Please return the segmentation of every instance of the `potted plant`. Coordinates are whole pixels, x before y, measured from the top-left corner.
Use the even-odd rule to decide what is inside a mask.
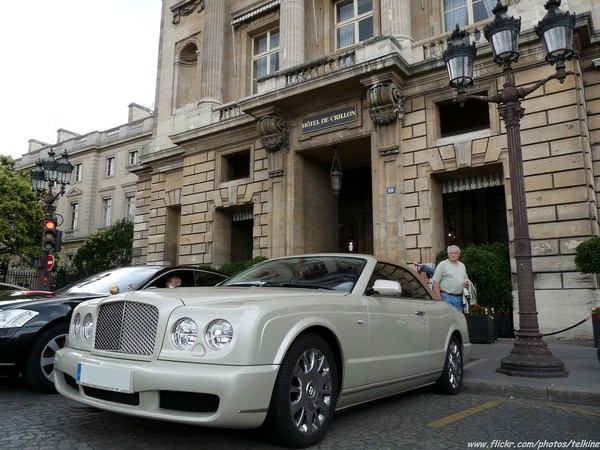
[[[595,347],[600,347],[600,307],[592,307],[591,311],[591,315],[593,331],[594,343]]]
[[[470,308],[469,313],[465,314],[467,321],[470,343],[484,343],[488,344],[497,341],[497,333],[495,319],[488,309],[477,304]]]
[[[581,242],[575,249],[576,252],[574,261],[577,268],[582,274],[594,274],[596,275],[600,273],[600,236],[596,236]],[[600,343],[600,307],[596,306],[591,308],[592,329],[593,327],[594,345],[599,348]]]

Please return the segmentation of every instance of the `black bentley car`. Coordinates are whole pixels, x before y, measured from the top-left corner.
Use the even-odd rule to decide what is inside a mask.
[[[189,266],[147,266],[141,265],[115,269],[96,274],[76,282],[55,292],[53,298],[36,298],[0,297],[0,375],[15,376],[22,374],[29,386],[39,391],[50,393],[54,392],[54,360],[56,351],[64,346],[72,313],[75,307],[83,301],[131,291],[166,288],[169,280],[175,277],[181,287],[212,286],[226,279],[226,275],[217,271]]]

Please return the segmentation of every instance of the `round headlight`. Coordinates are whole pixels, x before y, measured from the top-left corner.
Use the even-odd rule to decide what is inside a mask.
[[[79,334],[81,326],[81,317],[79,313],[77,313],[73,321],[71,331],[73,337],[75,337]]]
[[[87,340],[91,337],[93,326],[93,321],[92,316],[91,314],[87,314],[84,318],[81,328],[81,336],[83,340]]]
[[[191,349],[195,345],[198,335],[198,325],[191,319],[185,318],[180,320],[173,326],[172,337],[174,345],[180,350]]]
[[[233,336],[233,327],[229,322],[223,319],[219,319],[210,323],[207,328],[206,335],[206,340],[209,347],[215,350],[220,350],[226,348],[231,343]]]

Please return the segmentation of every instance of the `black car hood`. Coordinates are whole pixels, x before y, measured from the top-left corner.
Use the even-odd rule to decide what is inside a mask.
[[[77,293],[79,294],[66,295],[48,298],[13,299],[0,299],[0,310],[25,308],[34,309],[37,307],[46,307],[53,304],[62,304],[71,302],[78,303],[87,300],[108,296],[108,294],[99,294],[95,293],[93,294]]]

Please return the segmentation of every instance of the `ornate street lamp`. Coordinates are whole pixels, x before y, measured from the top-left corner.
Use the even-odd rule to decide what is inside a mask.
[[[529,234],[520,132],[520,119],[525,115],[520,100],[552,79],[557,79],[562,83],[571,72],[566,72],[564,61],[573,58],[572,39],[576,15],[559,11],[561,0],[548,0],[545,7],[548,12],[535,29],[544,43],[547,53],[546,60],[556,65],[556,73],[527,88],[516,88],[511,64],[519,59],[518,38],[521,20],[506,15],[507,7],[499,1],[493,10],[494,20],[484,28],[484,35],[491,45],[495,63],[503,66],[504,78],[503,90],[492,96],[466,95],[466,87],[473,82],[472,69],[476,48],[468,43],[464,33],[455,30],[449,40],[448,47],[443,56],[450,78],[450,85],[458,90],[457,101],[462,104],[470,99],[497,103],[499,113],[505,124],[507,137],[514,230],[514,249],[519,307],[519,331],[510,355],[503,359],[497,371],[509,375],[531,377],[563,377],[568,375],[563,362],[554,357],[548,349],[539,330],[532,266],[531,243]]]
[[[58,197],[64,195],[65,191],[65,186],[70,183],[70,177],[74,168],[73,164],[68,159],[68,154],[65,149],[57,161],[54,150],[50,149],[48,152],[48,157],[37,161],[35,168],[30,171],[32,186],[33,191],[37,193],[39,199],[44,202],[44,212],[46,218],[52,218],[55,210],[54,203]],[[51,191],[56,184],[60,185],[60,190],[56,194]]]
[[[449,40],[447,49],[443,54],[443,59],[447,67],[448,75],[450,81],[449,85],[456,88],[462,93],[466,92],[466,88],[473,83],[473,64],[476,54],[475,42],[471,46],[467,41],[465,32],[461,31],[457,24]]]
[[[38,277],[38,290],[49,290],[49,271],[54,262],[54,258],[50,253],[60,250],[60,232],[56,227],[58,222],[54,214],[55,210],[54,202],[65,193],[65,186],[70,183],[70,177],[74,167],[68,159],[68,154],[65,149],[60,157],[56,160],[54,149],[49,149],[47,158],[39,159],[30,173],[33,191],[37,194],[39,200],[44,201],[44,218],[42,228],[41,254]],[[60,188],[58,192],[53,193],[53,187],[58,184]]]

